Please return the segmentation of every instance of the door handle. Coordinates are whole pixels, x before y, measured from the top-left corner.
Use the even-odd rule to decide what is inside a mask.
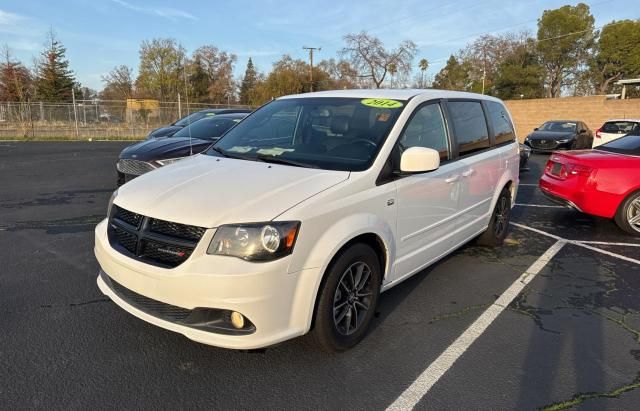
[[[470,169],[462,173],[463,178],[464,177],[468,177],[474,174],[475,171],[472,169]]]
[[[445,182],[449,184],[453,183],[458,181],[460,177],[459,175],[456,175],[449,178],[445,179]]]

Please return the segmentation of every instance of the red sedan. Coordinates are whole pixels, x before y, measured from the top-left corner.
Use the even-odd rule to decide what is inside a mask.
[[[585,213],[608,218],[614,218],[616,223],[625,231],[636,236],[640,236],[640,135],[627,135],[600,146],[595,149],[552,153],[539,184],[544,195],[553,201]]]

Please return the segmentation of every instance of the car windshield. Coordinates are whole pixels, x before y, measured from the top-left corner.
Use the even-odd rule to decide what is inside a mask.
[[[630,121],[612,121],[604,124],[601,131],[605,133],[622,134],[640,134],[640,124]]]
[[[174,125],[177,126],[184,127],[197,121],[203,118],[215,116],[217,114],[214,112],[205,112],[201,111],[199,112],[193,113],[184,117],[181,119],[175,122]]]
[[[602,145],[598,146],[597,149],[600,150],[623,154],[631,155],[640,156],[640,135],[628,135],[621,137]]]
[[[540,131],[563,132],[574,132],[576,129],[576,122],[545,122],[539,129]]]
[[[208,140],[215,139],[219,137],[241,120],[238,118],[223,118],[213,116],[215,117],[206,117],[196,121],[193,123],[184,127],[171,136],[174,137],[187,137]]]
[[[251,160],[277,162],[306,167],[348,171],[364,171],[371,165],[391,128],[397,119],[404,105],[403,101],[380,99],[341,98],[315,98],[296,98],[275,100],[253,113],[216,143],[209,152],[210,155],[223,155]]]

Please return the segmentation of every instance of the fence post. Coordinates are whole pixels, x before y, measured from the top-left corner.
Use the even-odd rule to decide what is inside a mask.
[[[75,125],[76,137],[79,138],[78,122],[77,115],[77,109],[76,105],[75,92],[73,88],[72,90],[72,97],[73,109]]]
[[[181,98],[180,93],[177,94],[178,102],[178,119],[182,118],[181,109]]]

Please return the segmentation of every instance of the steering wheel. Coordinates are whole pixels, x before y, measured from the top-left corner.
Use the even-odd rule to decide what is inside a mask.
[[[375,149],[377,148],[377,144],[371,140],[364,138],[359,138],[355,139],[348,144],[352,145],[359,144],[359,143],[363,143],[370,146],[371,148]]]

